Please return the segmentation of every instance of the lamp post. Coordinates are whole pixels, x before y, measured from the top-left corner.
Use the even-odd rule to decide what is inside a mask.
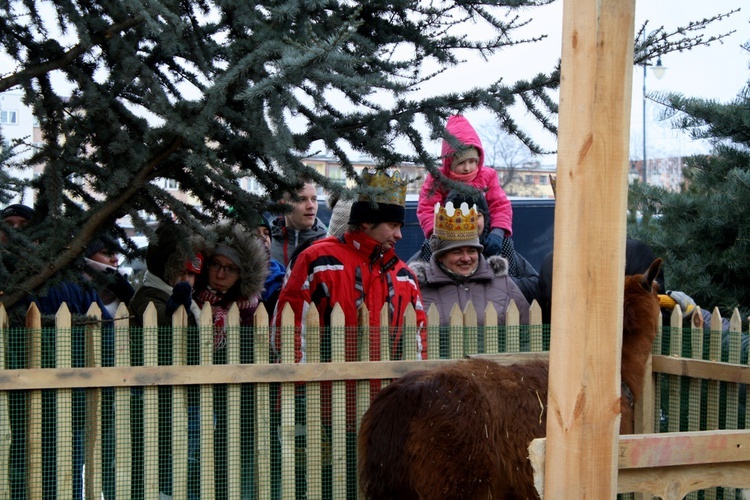
[[[643,180],[644,184],[648,182],[647,167],[647,149],[646,128],[647,118],[646,111],[647,89],[646,84],[647,68],[651,68],[655,77],[658,79],[662,79],[666,71],[666,67],[662,65],[661,57],[659,57],[655,66],[648,66],[645,62],[643,65],[643,91],[642,108],[643,142]]]

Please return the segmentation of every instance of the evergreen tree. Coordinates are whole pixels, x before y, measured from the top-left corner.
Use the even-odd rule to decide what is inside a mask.
[[[458,66],[469,51],[488,56],[502,49],[539,40],[543,36],[514,40],[513,31],[529,23],[520,13],[553,0],[484,1],[460,0],[441,2],[370,0],[366,2],[275,0],[261,2],[214,0],[55,0],[7,0],[0,4],[0,60],[11,59],[1,67],[14,69],[0,78],[0,92],[19,86],[39,122],[45,145],[20,168],[43,166],[43,173],[29,183],[38,193],[34,228],[2,250],[17,259],[4,259],[0,268],[0,293],[6,306],[60,278],[76,278],[71,266],[98,232],[128,214],[136,229],[152,237],[145,216],[171,214],[197,230],[231,212],[241,223],[255,224],[258,212],[269,208],[305,169],[300,159],[325,149],[337,156],[350,179],[356,176],[347,152],[370,156],[380,167],[412,162],[436,169],[436,152],[425,149],[425,141],[441,138],[446,116],[481,108],[491,110],[505,129],[539,153],[540,147],[514,120],[509,110],[516,103],[536,117],[548,132],[555,134],[559,69],[508,85],[500,79],[485,88],[418,97],[419,86],[451,66]],[[684,50],[722,37],[704,35],[705,26],[722,15],[668,32],[657,28],[638,49],[637,64],[673,50]],[[169,178],[198,201],[199,209],[178,201],[156,180]],[[6,160],[0,201],[5,202],[30,182],[9,178]],[[242,190],[239,180],[253,176],[269,193],[262,198]],[[310,170],[319,186],[336,189],[330,180]],[[425,62],[439,65],[436,73],[425,69]]]
[[[717,306],[726,318],[738,307],[744,319],[750,312],[750,177],[750,83],[732,101],[725,103],[673,94],[656,96],[669,110],[668,115],[677,126],[687,131],[696,139],[709,139],[712,143],[712,154],[686,158],[685,181],[682,192],[669,192],[659,187],[637,185],[631,190],[632,210],[642,213],[641,221],[631,220],[629,230],[631,235],[651,245],[656,254],[665,257],[665,279],[669,288],[683,291],[692,296],[699,305],[710,310]],[[745,50],[750,50],[750,44],[745,44]]]

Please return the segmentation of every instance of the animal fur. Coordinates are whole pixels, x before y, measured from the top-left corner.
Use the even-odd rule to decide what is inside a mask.
[[[359,474],[360,488],[368,499],[528,499],[537,498],[527,448],[532,439],[545,436],[548,381],[548,362],[540,361],[503,366],[489,360],[471,359],[454,363],[432,371],[413,371],[393,382],[378,394],[363,418],[358,440]],[[636,401],[640,398],[646,363],[657,331],[659,306],[655,281],[662,260],[657,258],[645,274],[625,277],[622,365],[622,380],[631,390]],[[633,411],[631,402],[624,397],[621,401],[621,433],[632,432]]]

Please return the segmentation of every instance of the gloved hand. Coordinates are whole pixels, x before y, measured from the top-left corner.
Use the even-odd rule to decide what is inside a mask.
[[[178,282],[173,288],[172,294],[166,304],[166,314],[171,316],[181,304],[188,310],[189,310],[192,300],[192,288],[189,282]]]
[[[501,255],[501,252],[505,235],[504,230],[497,228],[493,228],[489,234],[484,239],[482,243],[484,247],[483,254],[487,256]]]
[[[683,318],[690,316],[697,305],[693,299],[688,295],[683,292],[679,291],[667,291],[667,295],[668,295],[679,305],[681,310],[683,314]]]

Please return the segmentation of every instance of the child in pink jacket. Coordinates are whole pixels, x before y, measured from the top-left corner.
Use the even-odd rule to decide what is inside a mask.
[[[489,209],[491,221],[491,230],[485,241],[484,255],[500,255],[504,240],[512,237],[512,206],[500,184],[496,171],[484,165],[484,150],[480,139],[474,128],[464,116],[456,115],[449,118],[446,127],[446,131],[466,147],[457,150],[444,138],[442,145],[442,164],[441,173],[451,180],[465,183],[476,188],[484,193]],[[417,217],[427,239],[432,235],[434,221],[434,207],[439,201],[442,205],[450,189],[434,178],[432,174],[428,174],[420,193],[417,210]]]

